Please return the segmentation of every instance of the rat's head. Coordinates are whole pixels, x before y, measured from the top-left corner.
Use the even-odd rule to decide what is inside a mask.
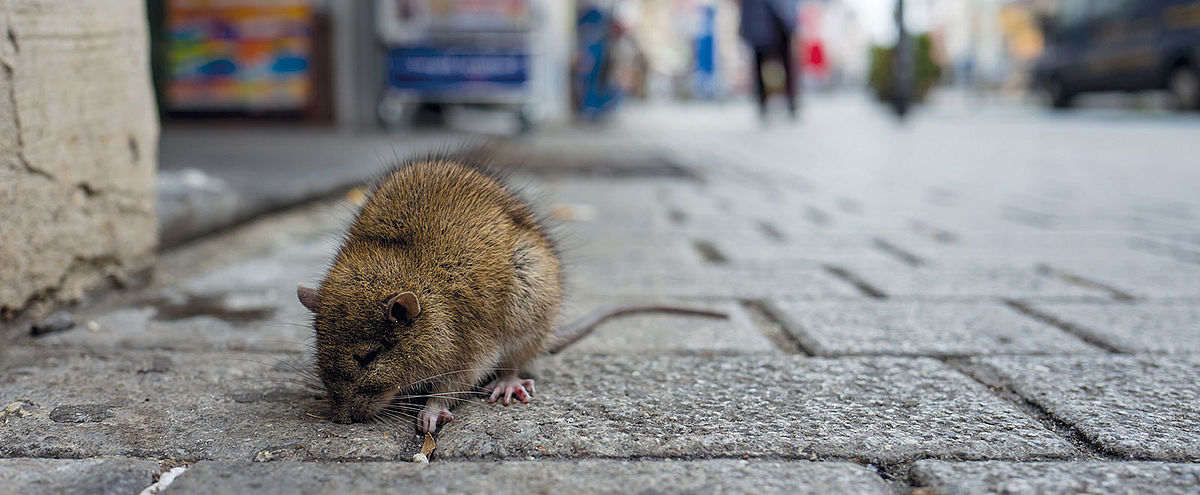
[[[319,290],[300,285],[297,290],[300,302],[314,313],[316,360],[316,369],[326,389],[332,408],[330,420],[342,423],[365,421],[376,416],[386,408],[397,393],[432,373],[433,367],[445,347],[444,336],[435,311],[423,311],[417,295],[411,291],[374,293],[360,290],[342,291],[338,280],[327,279]]]

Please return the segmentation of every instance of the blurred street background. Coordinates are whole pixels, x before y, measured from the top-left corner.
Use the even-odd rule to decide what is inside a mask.
[[[377,0],[168,0],[131,14],[112,3],[41,0],[5,10],[10,42],[0,44],[0,86],[14,96],[1,102],[0,283],[0,492],[135,492],[156,483],[168,493],[335,491],[385,493],[402,483],[430,491],[879,493],[1195,493],[1200,477],[1200,24],[1200,0]],[[568,293],[563,321],[617,302],[662,302],[723,309],[729,320],[646,314],[613,319],[561,354],[536,360],[537,395],[528,406],[463,405],[442,431],[430,466],[407,462],[421,445],[408,419],[341,425],[322,420],[321,387],[307,379],[312,331],[294,284],[318,281],[369,181],[405,157],[476,149],[505,171],[554,230],[566,262]]]
[[[843,136],[865,150],[898,140],[919,141],[935,148],[941,143],[1004,142],[1008,134],[1117,120],[1152,134],[1154,128],[1195,126],[1200,105],[1199,5],[1188,1],[907,0],[814,0],[778,2],[792,9],[786,46],[757,67],[754,48],[739,35],[741,3],[730,0],[629,0],[552,2],[528,0],[328,2],[307,0],[246,2],[179,0],[149,3],[153,71],[162,127],[159,191],[161,238],[168,246],[254,215],[349,187],[401,156],[430,149],[467,148],[488,139],[526,139],[570,125],[587,135],[629,125],[650,108],[659,130],[752,132],[769,126],[798,158],[825,147],[818,135]],[[920,135],[893,123],[906,116],[918,121],[1006,122],[985,133]],[[1088,145],[1051,139],[1037,143],[1039,161],[1081,162]],[[767,100],[757,121],[724,118],[753,99],[759,77]],[[790,121],[783,117],[788,76],[795,80],[798,116]],[[797,166],[818,166],[850,151],[838,149]],[[847,170],[849,176],[872,177],[861,170]]]

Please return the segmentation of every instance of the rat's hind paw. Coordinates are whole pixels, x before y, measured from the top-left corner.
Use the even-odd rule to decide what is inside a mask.
[[[453,417],[451,413],[445,408],[427,407],[418,414],[418,427],[421,431],[429,433],[434,433],[440,423],[452,421]]]
[[[483,388],[485,392],[491,392],[488,402],[495,403],[503,394],[503,405],[509,405],[514,394],[521,403],[528,403],[530,398],[534,392],[534,380],[528,379],[523,380],[515,376],[498,378]]]

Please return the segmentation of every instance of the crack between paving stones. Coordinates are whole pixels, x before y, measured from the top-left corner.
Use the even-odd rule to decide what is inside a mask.
[[[864,295],[876,299],[886,299],[888,296],[881,290],[873,286],[856,274],[840,266],[825,264],[823,267],[828,273],[856,287]]]
[[[967,359],[955,358],[938,360],[968,378],[982,385],[994,396],[1013,405],[1020,411],[1024,412],[1048,430],[1065,439],[1090,460],[1128,460],[1110,453],[1101,446],[1093,442],[1078,428],[1054,416],[1051,411],[1022,395],[1010,386],[1009,382],[990,366],[971,362]]]
[[[952,461],[987,461],[1028,462],[1044,460],[1078,460],[1079,458],[1040,457],[1034,456],[1028,458],[977,456],[967,456],[920,454],[885,462],[870,458],[838,455],[821,455],[806,451],[795,454],[731,455],[630,455],[586,455],[582,456],[536,455],[509,457],[494,455],[460,456],[436,456],[436,462],[482,462],[505,461],[563,461],[567,462],[597,460],[652,461],[742,460],[764,462],[789,462],[804,461],[818,463],[847,463],[860,465],[875,470],[883,468],[891,472],[897,472],[917,462],[925,460]],[[368,462],[410,462],[403,460],[365,461]],[[299,461],[303,462],[322,462],[320,461]]]
[[[1041,274],[1055,277],[1070,284],[1090,289],[1103,291],[1109,293],[1112,298],[1118,301],[1127,302],[1136,301],[1136,297],[1109,285],[1098,282],[1094,280],[1065,271],[1057,269],[1051,266],[1044,264],[1038,264],[1036,270]]]
[[[678,226],[682,226],[686,224],[688,219],[687,214],[678,209],[672,208],[667,211],[668,218],[671,224]]]
[[[776,227],[770,222],[764,220],[757,222],[757,226],[760,232],[771,241],[775,243],[781,243],[786,241],[786,236]]]
[[[1083,328],[1036,309],[1024,302],[1012,299],[1005,299],[1004,303],[1011,308],[1024,315],[1055,327],[1079,339],[1085,343],[1109,353],[1118,354],[1127,354],[1129,353],[1104,341]]]
[[[741,300],[740,303],[758,328],[766,337],[774,343],[777,348],[788,354],[800,354],[815,357],[816,353],[791,331],[780,316],[778,312],[766,302],[761,300]]]
[[[898,493],[906,494],[928,486],[918,483],[911,475],[911,470],[918,461],[930,460],[952,462],[978,461],[1029,462],[1047,460],[1041,459],[985,458],[963,458],[952,456],[920,455],[891,462],[878,462],[856,457],[836,456],[819,456],[814,453],[802,453],[797,455],[776,454],[752,456],[748,455],[716,456],[664,456],[642,455],[619,456],[615,455],[600,455],[580,457],[538,456],[531,459],[526,458],[516,459],[500,457],[439,457],[435,462],[468,463],[512,462],[559,462],[604,461],[649,462],[671,461],[678,462],[715,461],[782,462],[786,463],[805,462],[816,464],[828,464],[839,463],[856,465],[869,471]],[[1065,461],[1070,459],[1056,459]]]
[[[829,226],[832,222],[830,215],[824,211],[814,206],[809,205],[804,208],[805,218],[812,223],[819,226]]]
[[[860,201],[842,196],[837,199],[837,205],[838,209],[846,213],[856,215],[861,215],[863,210],[862,204]]]
[[[929,238],[941,244],[953,244],[957,242],[958,236],[950,231],[927,223],[916,219],[910,220],[910,229],[919,235]]]
[[[1163,257],[1186,263],[1195,264],[1200,264],[1200,250],[1197,250],[1189,244],[1183,244],[1179,241],[1171,240],[1154,239],[1142,236],[1134,236],[1130,239],[1129,246],[1137,251],[1145,252],[1152,255]]]
[[[962,457],[949,455],[945,456],[923,454],[888,462],[884,462],[858,457],[836,456],[821,456],[813,452],[802,452],[796,455],[778,454],[759,455],[695,456],[667,456],[637,455],[625,456],[603,455],[579,457],[539,456],[529,459],[512,459],[500,457],[461,457],[439,458],[436,462],[474,462],[481,463],[502,461],[531,462],[576,462],[580,461],[607,460],[634,462],[651,462],[664,461],[689,462],[711,460],[732,460],[752,462],[781,462],[785,463],[804,462],[815,464],[828,464],[839,463],[856,465],[867,470],[876,476],[896,493],[908,494],[928,486],[917,482],[911,475],[911,470],[917,462],[928,460],[951,462],[988,461],[1017,462],[1032,462],[1052,460],[1068,461],[1079,459],[1065,458],[1031,458],[1025,459],[998,457]],[[1111,457],[1102,457],[1107,460],[1119,460]]]
[[[873,247],[885,254],[896,259],[902,263],[914,268],[922,266],[926,263],[924,259],[879,237],[875,237],[872,243]]]
[[[692,240],[693,249],[697,252],[704,262],[716,265],[722,265],[728,263],[728,258],[723,252],[710,242],[702,240]]]

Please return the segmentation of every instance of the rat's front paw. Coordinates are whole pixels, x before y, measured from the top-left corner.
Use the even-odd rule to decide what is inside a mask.
[[[503,404],[508,406],[511,402],[511,398],[515,395],[520,402],[527,403],[534,392],[534,380],[528,379],[523,380],[516,376],[498,378],[483,388],[485,392],[491,392],[488,402],[495,403],[502,394],[503,396]]]
[[[434,433],[440,423],[444,423],[453,420],[453,416],[446,408],[432,407],[427,407],[418,414],[418,428],[423,432]]]

